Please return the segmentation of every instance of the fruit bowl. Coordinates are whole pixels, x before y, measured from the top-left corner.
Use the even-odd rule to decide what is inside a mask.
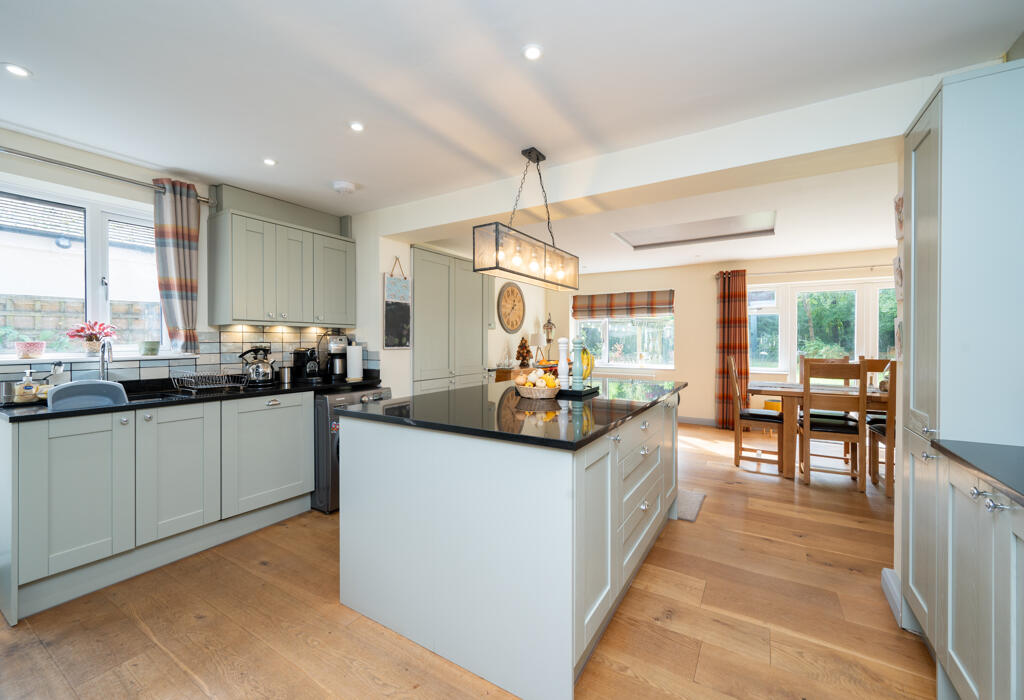
[[[15,345],[16,356],[20,359],[32,359],[41,357],[45,353],[46,341],[17,341]]]
[[[559,391],[559,387],[526,387],[517,385],[516,389],[520,396],[529,399],[550,399],[555,397]]]

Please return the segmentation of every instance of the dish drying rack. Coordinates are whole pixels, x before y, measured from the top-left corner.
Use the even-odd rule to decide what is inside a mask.
[[[241,373],[206,372],[186,372],[172,378],[172,383],[176,390],[189,392],[196,394],[202,391],[209,391],[237,389],[241,391],[248,383],[249,378],[247,374]]]

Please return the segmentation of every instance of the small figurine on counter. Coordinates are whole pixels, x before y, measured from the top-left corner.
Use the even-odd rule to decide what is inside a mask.
[[[520,368],[525,368],[529,367],[529,363],[533,355],[533,354],[530,348],[526,337],[521,337],[516,354],[516,359],[520,361]]]

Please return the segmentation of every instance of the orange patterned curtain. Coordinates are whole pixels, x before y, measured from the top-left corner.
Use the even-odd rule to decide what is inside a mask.
[[[716,424],[718,428],[734,429],[732,401],[729,377],[728,356],[734,357],[743,406],[747,405],[747,387],[749,375],[748,362],[748,335],[747,312],[746,270],[720,271],[716,276],[718,286],[717,305],[717,329],[716,406]]]
[[[163,313],[172,347],[176,352],[197,353],[199,349],[196,329],[198,273],[198,245],[200,221],[200,207],[196,187],[191,184],[166,178],[152,180],[155,185],[163,185],[164,191],[155,191],[154,220],[158,285]]]

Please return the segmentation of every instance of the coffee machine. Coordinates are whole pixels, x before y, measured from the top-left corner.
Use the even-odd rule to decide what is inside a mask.
[[[347,371],[347,347],[349,340],[347,335],[331,335],[327,337],[328,355],[328,361],[324,373],[325,376],[330,378],[330,382],[340,382],[345,379]]]
[[[317,383],[321,381],[319,361],[317,351],[315,347],[300,347],[292,351],[294,378],[294,382]]]

